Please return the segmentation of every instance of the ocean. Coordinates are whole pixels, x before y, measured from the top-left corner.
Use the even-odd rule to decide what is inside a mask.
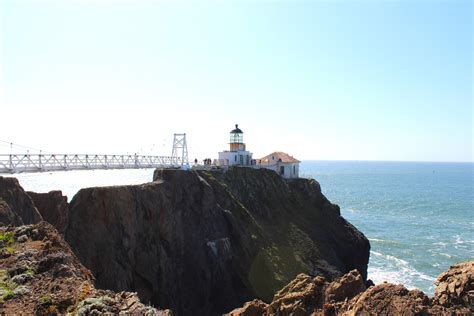
[[[340,206],[342,215],[367,236],[371,244],[371,252],[368,275],[376,284],[385,281],[395,283],[401,283],[410,289],[417,288],[432,296],[435,287],[434,282],[437,276],[455,263],[474,259],[474,163],[389,162],[347,161],[302,161],[299,175],[313,178],[320,182],[323,193],[333,202]],[[82,187],[145,183],[152,180],[153,169],[139,169],[137,170],[111,170],[77,171],[21,174],[14,175],[25,189],[38,192],[46,192],[59,189],[70,198]]]

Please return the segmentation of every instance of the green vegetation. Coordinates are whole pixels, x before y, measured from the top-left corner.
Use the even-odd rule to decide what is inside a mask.
[[[2,248],[5,248],[7,252],[12,253],[14,252],[14,248],[11,246],[13,245],[15,241],[13,232],[7,232],[3,234],[0,234],[0,245],[2,245]]]
[[[8,277],[8,271],[5,269],[0,269],[0,280],[1,282],[5,281]]]
[[[38,302],[40,305],[50,305],[52,304],[52,300],[50,296],[49,295],[46,295],[41,297],[40,298]]]
[[[52,298],[48,295],[47,295],[40,297],[40,298],[36,307],[36,314],[42,314],[40,315],[47,314],[56,314],[58,313],[58,309],[56,305],[54,304]]]
[[[2,297],[2,300],[5,301],[10,299],[13,298],[14,294],[12,290],[10,289],[6,289]]]
[[[13,232],[7,232],[4,234],[0,234],[0,242],[3,242],[5,246],[6,245],[10,245],[14,243],[14,237]]]
[[[13,290],[17,287],[17,284],[13,282],[9,282],[6,270],[0,270],[2,280],[0,283],[0,295],[1,301],[9,300],[9,299],[13,298],[14,294]]]
[[[35,275],[35,271],[31,268],[29,267],[26,271],[25,273],[28,275],[33,276]]]

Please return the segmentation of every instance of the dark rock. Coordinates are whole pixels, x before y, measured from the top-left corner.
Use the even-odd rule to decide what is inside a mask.
[[[12,211],[12,210],[8,204],[1,197],[0,200],[0,226],[15,225],[19,225],[23,224],[23,223],[19,215]]]
[[[116,291],[137,291],[142,300],[171,309],[178,314],[221,314],[255,297],[270,301],[274,292],[302,272],[325,276],[330,281],[356,268],[364,282],[366,277],[370,245],[365,236],[340,216],[339,208],[328,201],[321,192],[319,184],[313,180],[299,179],[286,182],[273,171],[244,168],[232,168],[226,172],[156,170],[153,183],[141,185],[81,189],[70,203],[70,217],[65,237],[85,266],[92,270],[97,279],[98,286]]]
[[[9,275],[9,276],[13,278],[14,276],[22,274],[28,270],[28,266],[21,263],[17,263],[17,264],[11,267],[7,270]]]
[[[62,191],[51,191],[47,193],[37,193],[28,191],[27,193],[32,199],[36,207],[45,221],[49,222],[51,224],[62,234],[64,234],[68,221],[69,211],[69,206],[67,202],[67,197],[62,195]]]
[[[1,249],[0,250],[0,259],[7,258],[11,256],[11,254],[7,249],[3,248]]]
[[[33,278],[30,274],[25,273],[21,273],[23,274],[16,275],[10,279],[15,283],[18,284],[23,284],[27,282]]]
[[[42,218],[31,199],[22,188],[16,178],[6,177],[0,177],[0,221],[1,225],[12,225],[16,226],[26,224],[32,224],[37,223],[42,220]]]
[[[56,252],[47,256],[39,261],[37,269],[38,273],[41,273],[49,270],[62,264],[68,263],[68,262],[70,258],[69,256],[62,252]]]
[[[28,236],[26,235],[22,235],[18,237],[17,240],[18,242],[23,243],[27,241],[28,240]]]

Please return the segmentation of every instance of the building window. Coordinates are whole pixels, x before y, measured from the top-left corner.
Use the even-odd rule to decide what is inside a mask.
[[[293,174],[296,174],[296,167],[294,164],[293,169]]]
[[[237,155],[234,156],[234,161],[237,162]]]
[[[285,171],[285,167],[283,166],[281,166],[280,169],[280,175],[284,175]]]

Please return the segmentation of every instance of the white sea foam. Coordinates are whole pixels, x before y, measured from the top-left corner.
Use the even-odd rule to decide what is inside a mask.
[[[375,238],[368,238],[369,241],[383,242],[387,241],[386,240]]]
[[[375,251],[371,251],[371,263],[368,269],[368,277],[373,280],[375,284],[381,283],[386,281],[391,283],[402,284],[409,289],[417,288],[416,284],[420,281],[427,281],[432,284],[435,280],[435,277],[427,275],[417,270],[405,260],[395,257],[395,256],[383,254]],[[431,286],[429,290],[433,290],[434,286]]]

